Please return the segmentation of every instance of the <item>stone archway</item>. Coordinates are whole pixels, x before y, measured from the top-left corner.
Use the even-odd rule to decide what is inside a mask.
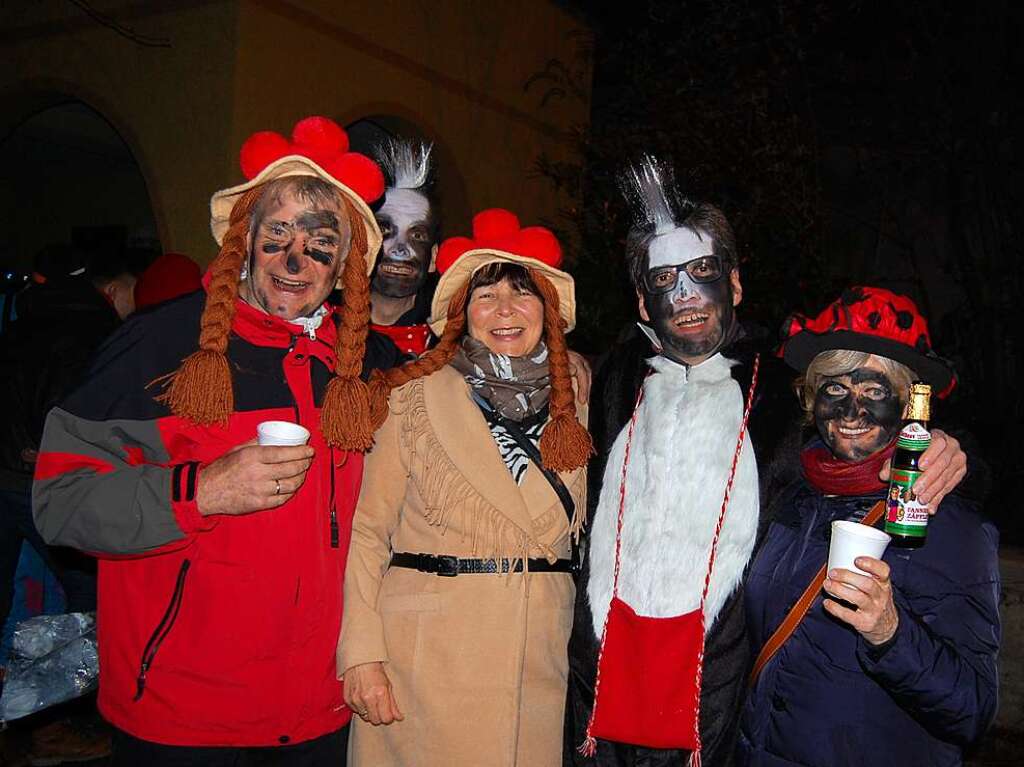
[[[5,124],[0,139],[0,208],[11,225],[3,258],[6,269],[29,271],[35,253],[46,245],[73,244],[92,250],[114,253],[144,265],[147,254],[159,252],[161,244],[158,226],[142,169],[127,141],[102,112],[80,99],[53,93],[21,102],[22,112]]]

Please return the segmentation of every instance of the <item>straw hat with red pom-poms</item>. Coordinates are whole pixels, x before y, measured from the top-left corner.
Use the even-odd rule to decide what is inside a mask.
[[[517,217],[505,209],[492,209],[479,213],[473,220],[473,238],[453,237],[440,244],[436,262],[441,275],[432,304],[431,327],[440,338],[436,345],[419,359],[383,373],[376,373],[370,382],[374,425],[378,427],[388,413],[387,396],[392,389],[437,371],[453,359],[467,330],[466,309],[470,298],[468,288],[473,274],[483,266],[497,262],[514,263],[526,268],[544,303],[544,338],[547,344],[551,387],[549,402],[550,419],[543,432],[539,446],[544,467],[562,472],[583,468],[593,451],[591,436],[576,417],[575,399],[569,369],[565,334],[575,325],[575,299],[573,278],[561,269],[562,250],[551,231],[541,227],[521,228]]]
[[[565,323],[564,333],[571,331],[575,325],[575,305],[574,282],[570,275],[559,269],[562,263],[562,251],[559,242],[547,228],[537,226],[522,228],[518,219],[511,211],[495,208],[478,213],[473,219],[473,237],[454,237],[444,241],[437,252],[436,265],[441,276],[433,298],[430,325],[435,334],[439,336],[444,332],[448,306],[453,296],[472,276],[478,269],[489,263],[502,261],[516,263],[541,274],[551,281],[558,293],[560,311]]]
[[[169,378],[168,388],[160,397],[174,414],[200,424],[224,424],[234,409],[231,371],[225,354],[235,311],[241,271],[248,255],[246,245],[252,211],[268,183],[289,176],[317,177],[338,190],[342,210],[350,223],[351,242],[339,280],[343,298],[335,347],[337,365],[322,402],[320,427],[328,444],[345,450],[367,450],[373,442],[367,388],[360,378],[369,318],[369,276],[381,243],[381,232],[368,205],[384,193],[384,176],[376,163],[361,154],[350,152],[347,133],[329,118],[315,116],[302,119],[294,126],[290,139],[271,131],[256,132],[242,145],[239,165],[248,182],[215,193],[211,200],[211,231],[221,250],[210,266],[206,303],[201,321],[199,350],[189,356]]]
[[[216,241],[221,244],[228,227],[231,210],[236,201],[248,190],[277,178],[294,175],[316,176],[336,186],[362,217],[371,254],[375,256],[380,246],[380,232],[368,204],[380,198],[384,191],[384,176],[378,164],[362,154],[350,152],[347,134],[341,126],[326,117],[312,116],[299,121],[294,127],[290,139],[274,131],[262,131],[252,134],[244,143],[240,152],[240,165],[247,182],[215,193],[211,200],[211,230]],[[368,258],[368,267],[372,272],[373,260]]]

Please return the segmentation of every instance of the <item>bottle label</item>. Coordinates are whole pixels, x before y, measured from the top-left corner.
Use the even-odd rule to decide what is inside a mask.
[[[930,432],[919,423],[913,422],[903,427],[899,435],[897,442],[897,448],[902,448],[918,452],[922,452],[927,449],[930,444]]]
[[[889,493],[886,502],[886,532],[891,534],[925,538],[929,517],[927,505],[919,502],[912,487],[922,472],[912,470],[892,469]]]

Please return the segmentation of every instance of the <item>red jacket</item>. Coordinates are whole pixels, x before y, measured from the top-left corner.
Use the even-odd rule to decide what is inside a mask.
[[[319,430],[319,402],[333,369],[335,325],[329,316],[312,340],[297,327],[239,302],[228,351],[234,379],[235,409],[226,427],[199,427],[172,415],[154,399],[153,380],[171,371],[194,349],[205,294],[200,292],[170,303],[129,322],[102,347],[87,383],[49,414],[36,475],[34,503],[37,524],[47,541],[91,551],[100,558],[98,628],[101,671],[99,709],[113,725],[141,739],[168,744],[204,746],[266,746],[300,742],[332,732],[349,722],[334,662],[342,611],[342,584],[353,512],[361,481],[362,455],[329,449]],[[271,419],[297,421],[310,430],[316,454],[301,490],[281,508],[241,516],[201,517],[195,505],[195,489],[204,465],[255,436],[257,423]],[[367,348],[386,368],[397,351],[373,338]]]

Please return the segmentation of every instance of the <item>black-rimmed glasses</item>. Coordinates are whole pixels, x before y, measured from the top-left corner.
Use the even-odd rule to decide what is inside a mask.
[[[675,289],[678,283],[678,274],[684,270],[695,283],[710,283],[722,277],[722,266],[721,259],[714,255],[705,255],[681,264],[655,267],[647,271],[644,276],[644,281],[647,291],[653,294],[665,293]]]

